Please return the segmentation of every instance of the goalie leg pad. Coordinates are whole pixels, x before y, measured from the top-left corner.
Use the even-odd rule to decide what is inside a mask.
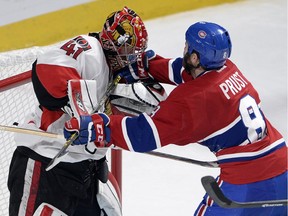
[[[111,179],[110,177],[112,176],[109,176],[109,179],[107,183],[103,183],[99,181],[99,190],[97,195],[96,195],[98,203],[101,209],[109,216],[122,216],[122,208],[118,194],[116,190],[118,190],[117,189],[110,180]]]
[[[46,203],[42,203],[37,209],[33,215],[34,216],[69,216],[67,215],[66,214],[55,207],[51,205]]]

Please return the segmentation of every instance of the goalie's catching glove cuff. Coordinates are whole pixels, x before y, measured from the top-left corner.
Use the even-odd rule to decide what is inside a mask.
[[[136,82],[140,79],[145,79],[150,78],[149,73],[149,61],[156,57],[156,55],[154,51],[153,50],[149,50],[145,52],[136,60],[137,61],[127,66],[120,70],[115,73],[116,75],[120,74],[120,76],[124,78],[127,84],[128,83],[132,83]]]
[[[90,115],[80,116],[80,118],[78,119],[74,117],[69,120],[70,121],[65,122],[64,132],[64,136],[67,141],[70,138],[72,134],[76,132],[78,133],[78,137],[74,140],[73,145],[85,145],[89,143],[90,142],[94,142],[96,146],[99,146],[99,143],[105,143],[110,141],[110,130],[108,127],[110,120],[108,116],[106,114],[102,113],[95,113],[97,114]]]

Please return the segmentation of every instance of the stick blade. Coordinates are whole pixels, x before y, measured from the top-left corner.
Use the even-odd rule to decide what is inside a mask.
[[[232,205],[232,201],[225,196],[222,191],[219,187],[214,177],[210,176],[204,176],[203,178],[202,176],[201,182],[204,188],[207,193],[220,207],[227,208],[234,208],[236,207]]]
[[[225,196],[215,180],[212,176],[206,176],[201,179],[201,181],[203,186],[208,195],[221,207],[224,208],[259,208],[274,207],[278,207],[287,206],[288,204],[288,200],[273,200],[261,201],[241,202],[237,202],[229,199]]]
[[[64,151],[62,152],[52,159],[51,160],[45,169],[47,171],[51,170],[53,168],[60,162],[64,159],[67,154],[68,156],[68,151]]]

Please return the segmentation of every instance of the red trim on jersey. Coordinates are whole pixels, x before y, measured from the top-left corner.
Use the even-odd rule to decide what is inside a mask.
[[[34,211],[37,194],[38,192],[39,184],[41,169],[41,162],[37,161],[35,161],[34,164],[32,179],[29,196],[28,199],[26,212],[25,216],[32,216]]]
[[[220,164],[221,170],[221,179],[232,184],[245,184],[267,179],[274,177],[283,173],[287,170],[287,145],[267,155],[257,159],[239,162],[234,162],[224,163]],[[267,132],[266,137],[262,140],[255,143],[250,144],[243,146],[238,146],[225,149],[221,150],[215,156],[219,156],[236,153],[255,152],[261,150],[270,145],[276,141],[282,138],[281,134],[272,126],[268,120],[266,120]]]
[[[206,211],[208,207],[210,207],[214,204],[214,200],[206,193],[207,196],[205,200],[202,201],[205,201],[205,205],[204,203],[202,204],[201,205],[199,208],[198,212],[195,214],[198,216],[204,216]],[[217,183],[219,186],[220,187],[223,182],[224,181],[220,178],[217,178]]]
[[[115,126],[113,125],[117,125],[116,127],[121,124],[122,119],[125,117],[125,113],[124,113],[120,111],[112,104],[111,105],[111,110],[113,115],[109,116],[110,118],[110,119],[109,127],[112,128]],[[129,150],[124,139],[123,135],[122,130],[116,129],[117,130],[112,130],[111,137],[111,142],[109,143],[114,144],[115,142],[114,143],[115,138],[113,137],[116,137],[117,141],[117,146],[126,150]],[[120,140],[119,145],[118,144],[119,139]],[[112,119],[114,120],[111,121],[111,119]]]
[[[213,200],[209,195],[207,199],[207,204],[208,206],[212,206],[213,204]]]
[[[43,209],[40,214],[40,216],[52,216],[53,213],[53,209],[46,205],[44,205]]]
[[[272,126],[270,122],[266,119],[267,135],[263,140],[253,143],[243,146],[237,146],[221,150],[222,151],[217,152],[216,157],[228,154],[238,153],[245,152],[255,152],[265,148],[266,147],[278,140],[284,137]]]
[[[281,174],[288,170],[287,165],[287,147],[285,146],[272,153],[268,155],[252,161],[236,162],[220,164],[221,171],[220,176],[223,180],[229,183],[234,184],[246,184],[271,178]]]
[[[197,216],[203,216],[206,210],[207,206],[204,204],[203,203],[199,209],[198,214],[197,212]]]
[[[80,75],[78,73],[75,68],[68,67],[55,65],[41,64],[37,64],[36,67],[37,75],[40,81],[44,87],[53,97],[57,98],[61,98],[67,95],[67,81],[73,79],[80,79]],[[54,78],[58,82],[53,82]]]
[[[165,59],[162,57],[158,55],[153,59],[149,61],[149,72],[153,77],[154,79],[159,80],[163,83],[171,84],[175,85],[175,83],[171,82],[169,79],[169,69],[168,71],[169,61],[171,59]]]
[[[123,131],[121,125],[122,119],[125,117],[122,115],[111,115],[110,118],[110,122],[109,126],[111,129],[111,139],[110,143],[112,144],[117,143],[117,146],[126,150],[130,150],[129,149],[124,138],[122,131]],[[114,141],[118,140],[117,141],[117,142]],[[120,125],[120,129],[119,127]],[[114,128],[116,129],[113,129]]]
[[[41,118],[41,124],[40,129],[46,131],[47,131],[48,127],[62,116],[65,113],[62,111],[51,111],[43,107],[42,109],[43,111]]]

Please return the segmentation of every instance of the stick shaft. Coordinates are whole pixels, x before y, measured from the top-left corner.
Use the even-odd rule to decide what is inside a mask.
[[[41,131],[35,130],[24,128],[18,127],[14,127],[10,126],[0,125],[0,130],[4,131],[20,133],[33,135],[37,136],[41,136],[53,138],[58,138],[58,139],[62,138],[63,140],[63,135],[57,134]]]
[[[169,159],[187,163],[211,168],[216,168],[219,166],[218,165],[217,161],[201,161],[197,160],[169,154],[160,152],[152,151],[150,152],[144,153],[153,156]],[[15,127],[0,125],[0,130],[11,132],[13,132],[27,134],[38,136],[48,137],[51,138],[64,139],[64,136],[60,134],[49,133],[47,132],[34,130],[30,129]],[[68,142],[68,145],[65,143],[63,147],[56,156],[58,157],[64,155],[61,153],[65,152],[68,147],[72,142]],[[120,150],[118,149],[116,148],[116,150]]]
[[[59,158],[63,157],[68,154],[68,151],[65,150],[73,143],[73,141],[78,137],[78,133],[74,133],[64,144],[64,145],[61,149],[52,159],[47,166],[45,170],[48,171],[52,169],[54,167],[60,162],[61,162],[61,159]]]
[[[184,162],[201,166],[212,168],[217,168],[218,166],[218,165],[217,161],[201,161],[188,158],[187,158],[180,156],[173,155],[165,153],[153,151],[145,153],[154,156],[170,159],[178,161]]]
[[[119,74],[109,85],[104,95],[101,99],[98,105],[95,109],[94,111],[93,109],[93,113],[97,112],[104,104],[109,97],[112,92],[115,88],[118,83],[120,82],[121,78],[121,77]]]

